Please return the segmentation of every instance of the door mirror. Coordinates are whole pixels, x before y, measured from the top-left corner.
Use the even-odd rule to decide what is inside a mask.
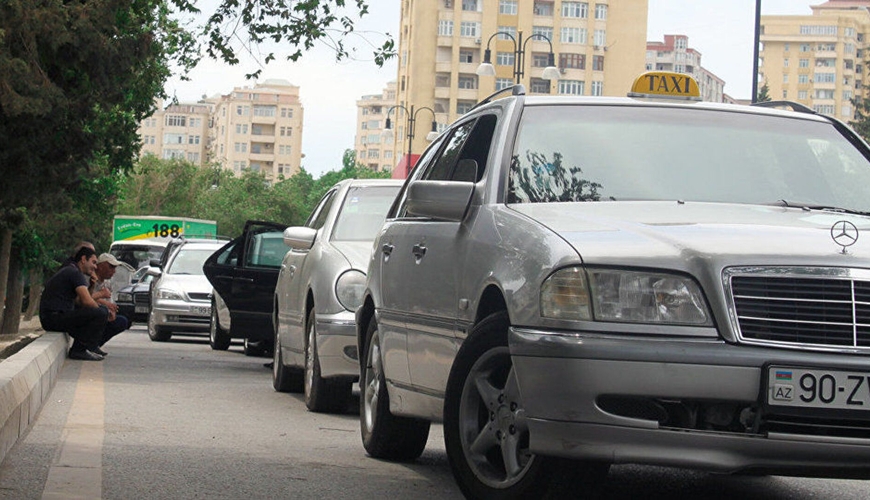
[[[449,221],[461,221],[464,217],[474,191],[475,184],[470,182],[448,181],[413,181],[408,185],[407,204],[408,214]]]
[[[293,249],[300,250],[309,250],[312,246],[316,236],[317,230],[304,226],[295,226],[284,229],[283,236],[284,244]]]
[[[149,264],[150,267],[156,268],[160,268],[161,266],[161,260],[159,259],[150,259]]]

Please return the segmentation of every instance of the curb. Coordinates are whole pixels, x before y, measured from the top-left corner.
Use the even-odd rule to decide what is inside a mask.
[[[35,420],[44,402],[48,398],[66,358],[67,349],[69,341],[66,333],[46,332],[0,364],[0,463],[9,451]]]

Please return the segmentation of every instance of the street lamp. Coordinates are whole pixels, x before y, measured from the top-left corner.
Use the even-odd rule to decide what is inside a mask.
[[[760,21],[761,17],[761,0],[756,0],[755,13],[754,45],[753,77],[751,102],[756,104],[758,97],[759,63],[759,55],[760,35],[761,25]]]
[[[417,114],[421,111],[426,110],[432,113],[433,118],[431,130],[426,136],[426,140],[431,141],[438,137],[437,126],[437,121],[434,120],[435,116],[435,111],[428,107],[420,107],[415,110],[415,106],[411,104],[410,111],[404,105],[395,105],[388,109],[384,130],[382,134],[384,138],[392,137],[392,128],[389,116],[392,111],[397,108],[404,110],[407,116],[407,132],[406,136],[408,139],[408,167],[411,168],[412,142],[415,136],[415,125],[417,118]]]
[[[524,41],[522,31],[519,31],[516,38],[510,33],[503,31],[499,31],[490,36],[487,42],[487,47],[484,54],[484,60],[477,68],[476,73],[480,76],[495,76],[496,72],[494,67],[491,62],[491,53],[490,44],[492,39],[498,35],[504,35],[508,37],[512,40],[514,47],[514,61],[513,74],[516,84],[520,84],[522,76],[524,75],[524,62],[526,47],[529,41],[536,38],[543,39],[549,44],[550,50],[548,57],[548,63],[543,72],[542,78],[546,80],[558,80],[560,77],[560,72],[555,65],[555,55],[553,51],[552,42],[547,36],[537,33],[533,34]]]

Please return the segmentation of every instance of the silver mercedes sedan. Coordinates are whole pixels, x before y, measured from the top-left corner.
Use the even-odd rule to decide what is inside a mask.
[[[374,245],[362,305],[357,314],[361,377],[361,435],[366,452],[376,458],[413,459],[423,452],[430,422],[443,421],[446,447],[455,479],[468,498],[521,498],[569,480],[588,485],[604,477],[610,464],[632,463],[684,467],[724,473],[743,472],[870,477],[870,159],[868,145],[843,123],[794,103],[742,106],[704,103],[679,93],[695,85],[684,75],[648,74],[630,98],[582,98],[529,96],[517,85],[507,97],[480,104],[449,127],[423,154],[392,207]]]
[[[284,231],[284,242],[289,248],[282,262],[275,290],[274,319],[275,333],[273,375],[273,387],[279,391],[304,391],[306,405],[310,410],[320,412],[345,410],[349,402],[352,384],[359,374],[354,312],[360,304],[366,277],[364,272],[372,250],[372,243],[402,183],[397,180],[346,180],[338,183],[326,193],[315,208],[304,226],[290,227]]]

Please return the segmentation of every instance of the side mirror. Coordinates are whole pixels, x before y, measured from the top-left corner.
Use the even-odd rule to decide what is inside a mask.
[[[161,266],[161,260],[159,259],[150,259],[149,264],[150,267],[160,268]]]
[[[154,277],[155,279],[163,274],[160,268],[156,266],[153,266],[146,271],[146,275],[150,275]]]
[[[293,249],[302,250],[309,250],[313,245],[317,232],[315,229],[303,226],[295,226],[284,229],[283,236],[283,241],[285,245]]]
[[[449,181],[413,181],[408,185],[407,204],[407,209],[410,214],[430,218],[457,222],[463,219],[467,211],[475,186],[473,182]]]

